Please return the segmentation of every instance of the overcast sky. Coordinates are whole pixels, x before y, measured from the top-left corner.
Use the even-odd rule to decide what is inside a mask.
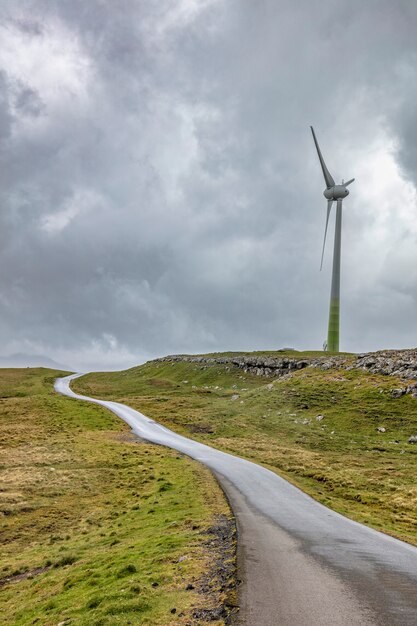
[[[326,162],[336,181],[356,177],[344,204],[341,342],[342,350],[356,351],[417,346],[417,3],[413,0],[255,0],[2,0],[0,4],[0,356],[17,352],[44,354],[78,369],[119,369],[165,353],[281,348],[320,349],[327,332],[333,229],[333,220],[322,273],[319,269],[326,208],[324,183],[308,125],[314,124]]]

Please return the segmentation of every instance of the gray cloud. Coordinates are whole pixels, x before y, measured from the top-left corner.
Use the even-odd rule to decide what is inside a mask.
[[[78,367],[122,367],[146,357],[169,352],[269,348],[291,345],[300,348],[320,347],[326,331],[331,251],[327,250],[325,271],[318,273],[324,218],[323,183],[307,125],[314,122],[328,164],[336,179],[356,177],[344,216],[342,349],[355,350],[415,345],[417,265],[415,111],[416,8],[411,0],[394,3],[383,0],[355,4],[339,1],[312,2],[223,0],[142,2],[134,1],[29,0],[1,3],[0,74],[0,245],[0,335],[3,352],[40,352]]]

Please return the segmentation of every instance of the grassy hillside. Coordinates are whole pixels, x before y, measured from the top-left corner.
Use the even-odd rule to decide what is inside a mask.
[[[198,615],[220,615],[222,602],[230,591],[224,588],[232,581],[223,579],[233,574],[233,538],[226,544],[219,539],[230,527],[230,513],[222,493],[209,472],[182,455],[135,439],[126,425],[105,409],[59,396],[53,392],[53,381],[58,372],[42,369],[0,370],[1,511],[2,556],[0,570],[0,623],[19,626],[31,624],[85,626],[128,624],[159,625],[202,623]],[[220,552],[230,568],[219,573],[215,568]],[[225,624],[224,619],[219,617],[213,624]]]
[[[307,367],[291,376],[276,380],[251,375],[229,365],[155,361],[123,372],[91,374],[80,379],[73,386],[76,391],[100,397],[118,399],[133,406],[177,431],[263,464],[284,476],[323,503],[348,516],[417,545],[417,488],[415,482],[417,470],[417,447],[408,443],[408,438],[417,433],[417,400],[409,395],[394,399],[389,391],[400,384],[395,378],[369,374],[360,370],[321,370]]]

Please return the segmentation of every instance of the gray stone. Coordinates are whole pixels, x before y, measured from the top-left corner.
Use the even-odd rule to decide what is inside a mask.
[[[399,398],[403,396],[406,392],[406,389],[404,388],[395,388],[390,391],[391,398]]]

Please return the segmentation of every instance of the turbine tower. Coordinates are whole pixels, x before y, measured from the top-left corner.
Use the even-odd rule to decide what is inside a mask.
[[[342,180],[341,184],[337,185],[327,168],[320,150],[314,130],[312,126],[310,126],[323,174],[326,186],[323,194],[327,200],[327,212],[323,246],[321,260],[320,271],[322,268],[329,218],[332,206],[334,201],[337,203],[336,214],[334,246],[331,290],[328,327],[327,344],[327,350],[330,352],[339,352],[340,303],[340,274],[341,252],[342,210],[342,201],[349,193],[347,186],[351,184],[355,179],[353,178],[346,183]]]

